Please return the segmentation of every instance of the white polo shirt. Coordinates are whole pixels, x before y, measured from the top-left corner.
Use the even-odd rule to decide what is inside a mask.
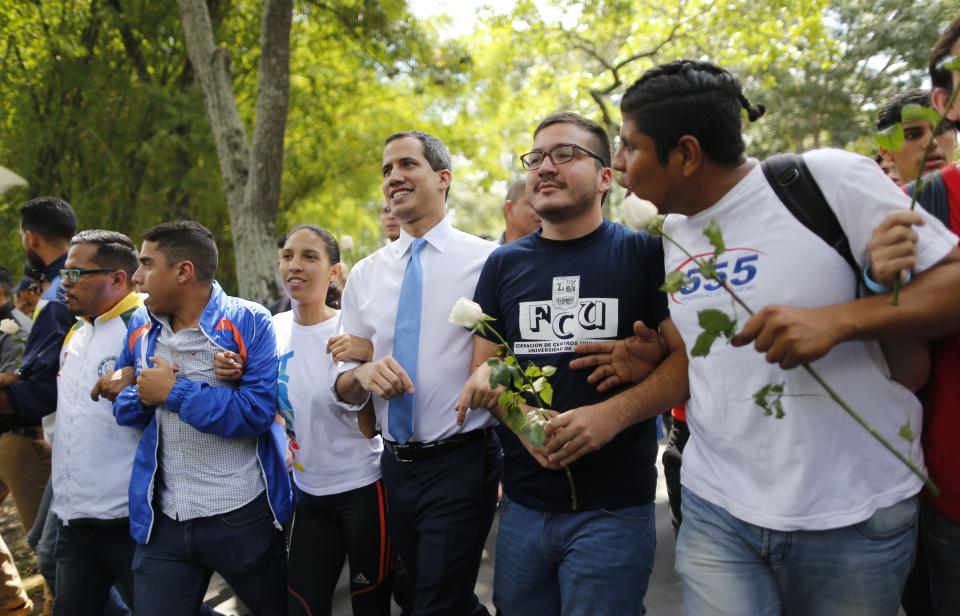
[[[473,349],[472,334],[466,329],[447,321],[451,308],[459,297],[472,298],[481,269],[487,257],[497,245],[455,229],[444,219],[425,234],[427,244],[420,254],[423,277],[423,296],[414,413],[414,431],[410,442],[429,442],[494,425],[497,421],[486,411],[470,411],[463,427],[456,426],[455,404],[469,375]],[[401,286],[413,238],[402,230],[399,239],[357,263],[351,272],[343,295],[340,331],[372,340],[375,361],[393,354],[394,329]],[[389,438],[388,402],[374,395],[374,407],[385,438]],[[338,365],[338,374],[356,367],[357,363],[345,362]]]

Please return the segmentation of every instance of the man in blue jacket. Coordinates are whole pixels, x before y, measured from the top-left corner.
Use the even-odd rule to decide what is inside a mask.
[[[159,225],[143,233],[139,267],[132,280],[150,297],[131,319],[117,368],[134,367],[137,381],[123,390],[113,405],[117,423],[143,430],[132,472],[129,494],[130,527],[138,544],[133,563],[136,611],[143,616],[194,613],[200,607],[212,571],[220,572],[249,610],[259,615],[283,614],[286,606],[285,555],[281,530],[291,511],[291,491],[283,457],[283,428],[274,423],[277,373],[276,343],[269,312],[257,304],[226,295],[214,279],[219,255],[211,232],[197,222],[179,221]],[[242,357],[246,369],[239,382],[219,382],[213,371],[214,357],[220,351],[232,351]]]
[[[35,321],[25,344],[20,365],[14,372],[0,372],[0,502],[11,492],[24,529],[31,529],[38,515],[42,496],[50,474],[50,448],[44,441],[41,421],[50,433],[57,402],[56,376],[59,366],[59,352],[64,339],[74,320],[66,306],[60,280],[60,270],[64,265],[70,240],[76,230],[77,218],[72,208],[66,201],[53,197],[39,197],[29,201],[20,208],[20,239],[28,261],[51,283],[42,296],[35,315]],[[52,586],[55,569],[51,543],[46,541],[38,551],[38,567]],[[10,580],[4,572],[0,577]]]

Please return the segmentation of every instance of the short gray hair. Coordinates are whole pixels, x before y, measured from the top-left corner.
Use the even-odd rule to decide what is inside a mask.
[[[525,194],[526,186],[525,180],[517,180],[509,185],[506,195],[506,200],[512,203],[516,203],[517,200]]]

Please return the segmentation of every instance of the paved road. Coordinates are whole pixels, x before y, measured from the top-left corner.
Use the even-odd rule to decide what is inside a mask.
[[[665,484],[658,457],[659,482],[656,503],[657,547],[655,564],[645,602],[648,614],[655,616],[683,616],[680,585],[674,569],[674,540],[670,523]],[[496,539],[496,520],[487,541],[476,589],[477,594],[493,615],[492,590],[494,554]],[[237,601],[230,590],[219,577],[215,577],[206,598],[207,604],[226,616],[245,616],[249,614]],[[334,616],[351,616],[346,568],[338,585],[333,611]],[[394,606],[393,615],[400,615],[399,607]]]

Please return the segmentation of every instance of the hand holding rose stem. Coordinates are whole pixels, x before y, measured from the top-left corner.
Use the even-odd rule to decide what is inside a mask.
[[[714,221],[703,231],[715,249],[714,258],[705,260],[694,255],[663,230],[664,216],[658,214],[655,207],[650,204],[642,206],[644,210],[634,209],[629,218],[631,225],[643,228],[652,235],[661,237],[675,245],[700,268],[701,274],[706,278],[714,280],[730,295],[733,300],[752,316],[754,312],[719,274],[714,264],[716,259],[725,249],[719,228]],[[831,399],[840,406],[843,410],[911,471],[924,482],[934,495],[939,495],[939,489],[919,467],[905,456],[844,400],[838,394],[814,368],[806,362],[800,366],[820,385]],[[664,287],[668,287],[671,283],[683,285],[683,274],[676,272],[677,276],[665,283]]]
[[[462,297],[454,305],[449,318],[450,322],[468,328],[474,333],[490,332],[500,343],[505,359],[491,358],[486,362],[493,367],[489,380],[489,387],[494,390],[501,386],[506,388],[498,399],[498,404],[505,408],[505,424],[534,447],[541,447],[545,439],[545,426],[550,417],[544,403],[549,404],[552,398],[552,389],[547,380],[557,370],[552,366],[537,367],[531,362],[526,370],[520,370],[519,362],[504,337],[489,323],[495,319],[483,313],[480,305]],[[578,510],[578,500],[572,473],[568,467],[563,466],[571,490],[572,511]],[[520,405],[524,403],[523,394],[532,395],[538,407],[523,412]]]

